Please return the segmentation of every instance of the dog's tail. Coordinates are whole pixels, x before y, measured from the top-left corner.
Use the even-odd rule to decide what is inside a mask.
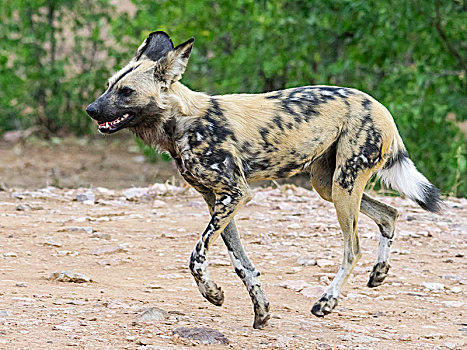
[[[405,195],[417,203],[424,209],[431,212],[440,212],[442,199],[441,201],[439,190],[427,180],[425,176],[419,172],[410,158],[406,149],[396,129],[395,134],[390,150],[391,153],[383,167],[377,173],[385,183],[400,193]]]

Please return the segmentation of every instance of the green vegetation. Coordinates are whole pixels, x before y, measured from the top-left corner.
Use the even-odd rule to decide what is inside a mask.
[[[117,12],[108,0],[88,1],[66,0],[8,0],[0,5],[0,14],[3,20],[0,26],[0,131],[37,125],[48,135],[69,132],[81,134],[90,132],[90,122],[83,112],[84,106],[102,91],[107,77],[130,58],[146,35],[153,30],[166,30],[177,44],[192,36],[196,38],[195,47],[183,82],[193,89],[218,94],[236,92],[259,92],[309,84],[328,84],[354,87],[367,92],[387,106],[393,115],[412,158],[422,172],[445,192],[467,196],[467,154],[466,139],[454,123],[467,119],[467,3],[463,0],[350,0],[266,1],[244,0],[209,1],[205,0],[173,1],[131,0],[137,10],[132,14]]]

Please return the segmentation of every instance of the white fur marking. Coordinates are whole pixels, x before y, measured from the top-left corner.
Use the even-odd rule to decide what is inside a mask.
[[[340,96],[345,97],[347,96],[347,93],[345,89],[339,89],[337,92]]]
[[[260,285],[260,284],[257,278],[257,274],[259,274],[255,271],[251,271],[247,269],[242,265],[241,261],[234,256],[233,252],[229,251],[228,252],[235,269],[238,270],[243,271],[245,276],[244,281],[245,285],[249,288],[254,285]]]
[[[387,238],[382,235],[381,234],[378,249],[377,262],[384,262],[388,261],[389,257],[389,256],[391,241]]]
[[[413,199],[425,202],[425,194],[424,189],[433,185],[417,170],[412,160],[406,157],[401,160],[388,169],[382,169],[378,171],[378,174],[385,183],[402,194],[404,194]]]
[[[230,201],[232,200],[230,196],[226,196],[226,198],[221,202],[225,205],[227,205],[232,202]]]

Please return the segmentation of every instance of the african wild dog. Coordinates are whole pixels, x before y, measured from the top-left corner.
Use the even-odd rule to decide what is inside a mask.
[[[269,303],[258,279],[259,273],[249,259],[240,241],[234,219],[238,210],[253,197],[248,182],[264,179],[288,177],[303,171],[310,171],[312,184],[322,198],[334,204],[344,238],[344,258],[336,276],[325,293],[313,306],[311,312],[317,316],[325,316],[336,306],[342,287],[361,255],[357,230],[357,220],[360,211],[373,219],[380,229],[380,239],[377,260],[370,275],[368,287],[378,287],[387,276],[389,252],[393,237],[397,210],[374,199],[363,193],[367,181],[377,171],[384,181],[428,211],[437,212],[440,208],[439,192],[415,167],[409,157],[390,114],[385,107],[366,94],[355,89],[330,86],[308,86],[254,95],[244,94],[212,96],[192,91],[178,82],[186,67],[193,44],[193,38],[175,47],[166,33],[158,31],[150,34],[127,66],[110,78],[106,92],[86,108],[86,112],[97,121],[100,133],[110,134],[127,127],[146,143],[169,152],[177,164],[182,176],[204,197],[211,214],[211,220],[192,252],[189,267],[202,295],[213,304],[220,306],[224,299],[223,292],[209,276],[206,257],[208,250],[220,234],[223,238],[236,272],[247,288],[253,303],[255,315],[254,328],[263,328],[269,318]]]

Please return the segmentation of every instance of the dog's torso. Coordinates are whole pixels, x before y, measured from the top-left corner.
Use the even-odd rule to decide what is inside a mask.
[[[191,121],[185,124],[187,129],[179,130],[172,155],[175,159],[183,176],[192,176],[210,183],[216,182],[223,176],[237,172],[241,172],[247,181],[288,177],[303,171],[344,134],[351,135],[352,141],[348,146],[354,148],[353,152],[356,156],[363,154],[355,163],[367,163],[370,167],[381,160],[382,146],[384,136],[380,131],[393,124],[392,120],[384,107],[366,94],[354,89],[326,86],[307,86],[255,95],[245,94],[213,96],[206,99],[204,110],[197,116],[190,117]]]

